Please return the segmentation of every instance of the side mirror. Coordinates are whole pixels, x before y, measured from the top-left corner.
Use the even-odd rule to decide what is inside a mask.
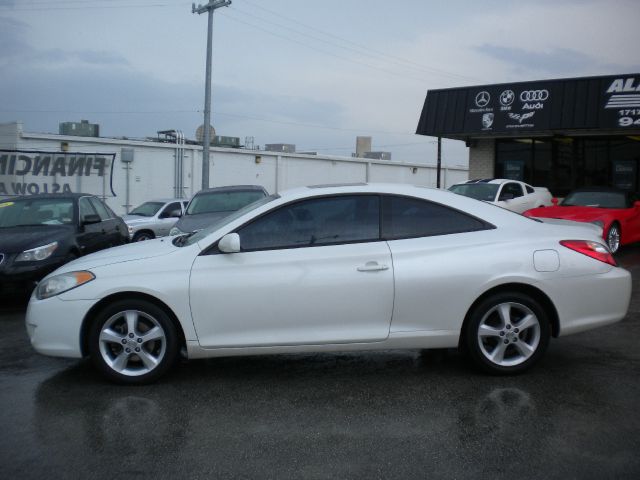
[[[82,220],[82,225],[86,225],[100,223],[101,219],[99,215],[95,214],[90,214],[85,216]]]
[[[640,209],[640,201],[635,201],[634,203],[634,207],[637,209]]]
[[[559,199],[557,197],[553,197],[551,201],[554,206],[557,206],[559,203]]]
[[[222,237],[218,243],[218,248],[221,252],[226,253],[237,253],[241,251],[240,240],[239,234],[235,233],[231,233]]]

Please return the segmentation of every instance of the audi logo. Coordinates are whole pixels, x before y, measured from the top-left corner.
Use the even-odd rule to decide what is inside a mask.
[[[543,90],[535,90],[523,91],[520,95],[520,100],[524,102],[531,101],[546,101],[549,97],[549,93],[547,89]]]

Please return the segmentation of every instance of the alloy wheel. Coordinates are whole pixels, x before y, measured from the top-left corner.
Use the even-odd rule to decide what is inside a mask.
[[[99,351],[102,359],[108,367],[119,374],[126,376],[138,376],[147,374],[155,369],[160,364],[164,357],[167,349],[167,340],[165,332],[159,321],[149,314],[138,310],[125,310],[112,315],[103,325],[99,334]]]
[[[525,362],[534,355],[540,342],[541,336],[540,322],[537,316],[529,307],[517,302],[502,302],[487,311],[480,321],[477,333],[477,340],[480,351],[484,357],[492,363],[501,367],[511,367],[519,365]]]

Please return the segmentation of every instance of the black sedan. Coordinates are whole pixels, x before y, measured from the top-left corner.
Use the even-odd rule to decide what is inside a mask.
[[[0,297],[23,297],[28,295],[39,280],[63,264],[82,255],[128,242],[128,233],[126,224],[103,202],[95,196],[84,194],[53,194],[45,195],[23,196],[0,200]]]

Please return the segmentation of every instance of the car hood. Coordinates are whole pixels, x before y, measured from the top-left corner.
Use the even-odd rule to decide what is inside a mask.
[[[159,257],[173,253],[181,249],[174,246],[169,239],[160,238],[143,242],[137,242],[128,244],[99,251],[77,259],[71,262],[66,264],[54,273],[62,273],[77,270],[88,270],[94,268],[113,264],[133,261]]]
[[[196,214],[187,214],[180,218],[180,220],[174,226],[183,232],[187,233],[206,228],[223,219],[232,214],[234,211],[227,211],[223,212],[208,213]]]
[[[55,241],[59,241],[69,236],[73,235],[73,227],[64,225],[45,225],[41,226],[26,226],[3,228],[0,229],[0,252],[5,254],[14,253],[20,253],[24,251],[51,243]]]

